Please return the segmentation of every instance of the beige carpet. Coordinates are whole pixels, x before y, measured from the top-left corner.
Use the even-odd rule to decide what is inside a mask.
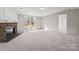
[[[50,31],[37,31],[33,32],[26,32],[15,38],[9,42],[7,43],[0,43],[0,51],[78,51],[79,49],[79,36],[77,35],[72,35],[59,33]]]

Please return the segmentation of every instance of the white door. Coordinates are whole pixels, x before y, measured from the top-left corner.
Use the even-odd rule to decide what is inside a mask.
[[[59,31],[63,33],[67,33],[67,15],[59,15]]]

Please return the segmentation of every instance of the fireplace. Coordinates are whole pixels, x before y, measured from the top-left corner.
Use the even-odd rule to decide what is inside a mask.
[[[7,26],[6,25],[5,30],[6,37],[12,36],[14,33],[13,34],[14,28],[13,30],[14,26]]]
[[[10,38],[14,36],[15,35],[16,37],[17,33],[17,23],[15,22],[7,22],[9,23],[3,22],[5,23],[0,23],[0,42],[7,40],[7,37]]]

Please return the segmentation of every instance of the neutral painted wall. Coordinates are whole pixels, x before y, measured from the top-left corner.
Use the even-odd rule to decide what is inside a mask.
[[[3,20],[4,16],[3,18],[4,11],[3,13],[3,8],[0,8],[0,20]]]
[[[13,21],[17,21],[17,13],[15,12],[10,8],[5,8],[5,20]]]
[[[17,16],[17,32],[19,33],[23,33],[24,31],[24,16],[19,14]]]
[[[17,13],[15,11],[8,7],[3,7],[5,8],[0,7],[0,20],[5,21],[5,20],[10,21],[15,21],[16,23],[17,19]]]
[[[28,21],[26,20],[30,20],[32,16],[19,14],[17,16],[17,26],[18,30],[17,28],[18,33],[23,33],[24,31],[28,31],[28,29],[24,29],[24,23]],[[38,29],[41,28],[42,24],[41,26],[41,18],[39,17],[33,17],[34,22],[35,20],[36,25],[33,26]],[[34,30],[36,30],[35,28]]]
[[[68,17],[67,15],[67,22],[68,24],[67,25],[68,33],[77,34],[79,33],[79,10],[69,10],[67,13]]]
[[[58,16],[63,14],[67,14],[67,32],[70,33],[79,33],[79,10],[77,9],[72,9],[74,10],[70,10],[64,11],[54,14],[43,17],[41,18],[43,19],[40,18],[42,22],[42,28],[44,29],[46,25],[48,29],[54,31],[60,31],[58,30],[59,24],[58,25],[59,21],[59,17]],[[20,28],[24,25],[20,24],[24,21],[23,19],[22,21],[21,15],[18,20],[17,17],[17,15],[15,11],[13,9],[9,8],[5,7],[7,8],[4,8],[0,7],[0,20],[6,21],[4,20],[12,21],[16,21],[19,20],[19,21],[17,22],[19,23],[18,26],[19,24],[18,32],[24,32],[22,30],[24,29]],[[20,21],[19,19],[20,19],[21,19]]]
[[[79,10],[78,9],[74,9],[72,10],[68,10],[64,11],[54,14],[43,17],[42,18],[43,24],[43,28],[46,26],[44,26],[46,23],[48,30],[56,31],[60,31],[58,29],[59,25],[59,23],[58,25],[59,20],[58,16],[61,15],[65,15],[66,13],[67,17],[67,32],[70,33],[71,33],[75,34],[76,32],[76,34],[79,33]]]
[[[58,15],[53,14],[55,15],[51,15],[43,17],[42,18],[42,26],[44,30],[46,25],[47,26],[47,30],[58,31]]]

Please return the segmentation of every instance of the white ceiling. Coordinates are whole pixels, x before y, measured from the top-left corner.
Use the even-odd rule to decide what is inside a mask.
[[[25,10],[21,12],[19,7],[18,10],[19,15],[20,14],[24,14],[28,15],[37,16],[42,17],[40,16],[45,16],[59,12],[65,9],[66,8],[60,7],[62,8],[52,7],[45,7],[44,10],[41,10],[40,7],[27,7],[22,9]]]
[[[44,10],[41,10],[40,7],[23,7],[25,8],[22,7],[17,7],[15,8],[11,8],[15,10],[17,10],[15,11],[19,14],[24,14],[34,16],[39,16],[40,17],[50,15],[64,10],[69,9],[66,7],[67,8],[63,7],[44,7]],[[21,8],[24,10],[22,11],[20,11]],[[73,9],[75,8],[70,8]]]

